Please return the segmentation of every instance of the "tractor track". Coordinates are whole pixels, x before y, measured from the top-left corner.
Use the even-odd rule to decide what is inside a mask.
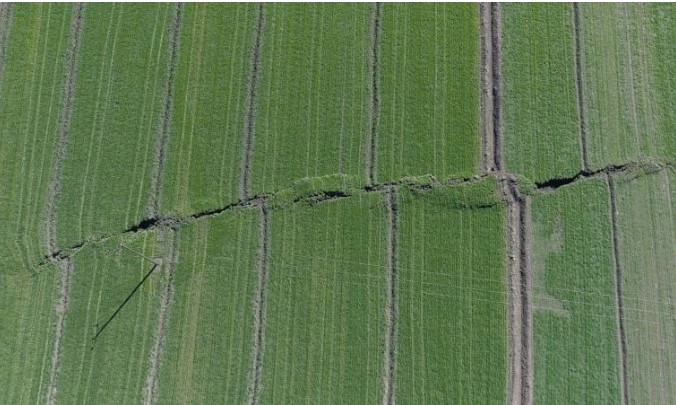
[[[12,23],[12,3],[0,3],[0,98],[2,93],[3,76],[7,45]]]
[[[379,61],[381,30],[381,19],[383,7],[383,3],[375,2],[373,8],[371,22],[371,32],[372,50],[369,56],[369,65],[371,76],[371,85],[370,91],[371,95],[370,118],[370,125],[365,147],[366,153],[366,178],[368,186],[376,183],[377,169],[377,161],[378,125],[380,108],[379,79]]]
[[[501,57],[502,13],[501,5],[498,3],[490,3],[491,50],[492,82],[492,110],[493,141],[494,159],[493,166],[496,171],[504,171],[502,116],[502,80]]]
[[[584,98],[582,58],[581,29],[579,11],[579,3],[575,2],[572,5],[572,19],[573,33],[575,69],[575,83],[577,98],[577,106],[580,137],[580,143],[582,171],[589,171],[589,163],[587,145],[586,126],[586,122],[584,106]]]
[[[388,217],[388,222],[387,241],[388,245],[387,252],[387,271],[386,283],[387,287],[386,302],[386,327],[384,352],[384,367],[383,384],[384,390],[383,405],[390,405],[395,404],[394,391],[396,364],[396,338],[398,307],[397,296],[397,244],[398,222],[397,191],[396,186],[390,186],[385,195],[387,199],[386,204],[386,209]]]
[[[70,292],[72,284],[72,275],[74,271],[72,261],[68,258],[55,263],[58,269],[58,298],[55,306],[56,320],[53,345],[51,357],[51,361],[49,381],[46,402],[49,405],[54,405],[56,401],[59,368],[61,353],[61,345],[69,302]]]
[[[493,115],[494,106],[493,89],[493,74],[494,68],[493,64],[492,29],[493,25],[492,16],[492,6],[488,3],[480,3],[479,7],[480,19],[479,33],[481,54],[481,67],[480,71],[481,83],[480,116],[481,114],[481,146],[480,167],[483,174],[491,172],[495,170],[494,116]]]

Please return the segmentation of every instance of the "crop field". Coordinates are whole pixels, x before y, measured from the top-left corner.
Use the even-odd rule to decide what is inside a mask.
[[[673,404],[676,400],[676,135],[676,6],[669,4],[430,4],[132,3],[0,4],[0,404],[357,404]]]

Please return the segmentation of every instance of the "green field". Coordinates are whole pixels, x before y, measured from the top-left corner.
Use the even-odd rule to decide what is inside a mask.
[[[398,253],[398,295],[396,400],[403,403],[443,403],[451,397],[457,403],[499,403],[505,399],[506,363],[506,349],[504,259],[505,252],[503,230],[504,209],[493,181],[486,181],[477,185],[452,188],[440,187],[424,193],[401,189],[398,205],[399,226],[397,239]]]
[[[511,4],[503,8],[502,69],[503,73],[504,157],[507,170],[520,174],[538,182],[553,178],[571,177],[582,169],[580,138],[576,100],[571,8],[569,4]]]
[[[532,201],[533,242],[533,281],[534,403],[561,404],[619,403],[620,393],[619,389],[615,276],[613,256],[608,187],[603,179],[593,179],[559,189],[554,193],[535,196]]]
[[[630,400],[634,403],[668,403],[676,397],[676,364],[672,351],[676,344],[676,329],[672,302],[676,291],[676,274],[674,270],[676,238],[676,173],[672,170],[663,170],[657,173],[628,181],[620,180],[617,185],[617,201],[620,256],[623,274],[623,300],[625,324],[627,337],[627,365],[629,382],[628,387]]]
[[[247,398],[247,375],[251,366],[251,352],[254,320],[251,306],[258,281],[256,258],[259,216],[255,210],[249,209],[228,213],[208,221],[197,222],[181,229],[178,257],[174,278],[174,300],[167,330],[165,354],[158,381],[159,393],[158,403],[217,403],[226,398],[233,403],[244,403]]]
[[[381,182],[395,180],[405,176],[431,174],[441,178],[469,176],[477,172],[479,160],[479,87],[478,6],[474,4],[384,4],[382,14],[382,42],[380,46],[380,108],[377,130],[377,179]]]

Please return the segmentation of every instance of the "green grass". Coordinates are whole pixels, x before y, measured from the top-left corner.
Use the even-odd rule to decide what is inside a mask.
[[[379,182],[395,180],[405,176],[432,174],[440,178],[470,176],[477,171],[479,159],[479,72],[478,21],[479,9],[477,4],[385,4],[382,11],[379,68],[380,111],[377,132],[377,178]]]
[[[306,177],[317,177],[335,173],[364,178],[365,140],[369,128],[370,84],[367,56],[371,49],[369,37],[370,4],[270,4],[265,6],[265,25],[262,41],[252,159],[251,195],[274,191],[289,186],[293,181]]]
[[[477,185],[467,186],[461,194],[456,188],[439,187],[429,192],[414,192],[404,189],[399,193],[398,214],[399,220],[397,273],[398,281],[398,307],[395,397],[398,403],[443,403],[452,398],[454,403],[463,404],[488,403],[504,403],[506,378],[506,337],[505,312],[506,292],[504,269],[504,207],[498,204],[494,181],[490,180]]]
[[[535,182],[553,178],[570,177],[582,169],[579,128],[576,101],[571,8],[570,4],[506,4],[503,9],[502,61],[503,79],[504,153],[506,170],[526,176]]]
[[[386,271],[385,264],[386,246],[384,197],[378,193],[330,201],[310,207],[295,206],[270,212],[270,247],[267,284],[265,340],[261,403],[376,403],[382,400],[383,341],[385,332],[385,291]]]
[[[668,403],[676,397],[676,331],[673,307],[676,289],[676,274],[674,270],[674,251],[676,241],[676,172],[671,169],[630,181],[616,183],[620,256],[623,273],[623,301],[628,352],[627,356],[628,386],[631,403]]]
[[[150,276],[95,341],[93,339],[96,333],[116,311],[151,268],[150,262],[119,246],[123,244],[148,257],[165,257],[160,243],[153,233],[147,234],[133,238],[115,238],[105,243],[84,249],[73,257],[72,281],[61,349],[56,402],[61,403],[94,403],[101,404],[140,403],[157,322],[163,275],[157,271]]]
[[[591,168],[598,168],[611,164],[619,164],[647,157],[673,158],[676,154],[676,143],[671,135],[676,129],[676,124],[673,106],[676,96],[671,68],[676,53],[673,49],[673,44],[676,39],[676,15],[674,6],[635,4],[590,4],[580,5],[583,46],[583,70],[587,137]]]
[[[146,216],[156,136],[158,132],[161,94],[166,81],[167,51],[167,30],[172,6],[165,4],[92,4],[86,6],[84,27],[82,33],[73,112],[69,134],[67,155],[63,165],[63,176],[58,204],[58,247],[72,246],[86,239],[121,231],[137,223]]]
[[[619,403],[620,394],[619,387],[615,280],[608,187],[603,179],[594,179],[558,189],[556,193],[534,196],[532,202],[533,245],[532,256],[533,285],[534,403],[554,404]]]
[[[230,212],[207,221],[199,221],[180,230],[179,258],[174,277],[174,291],[172,308],[167,333],[164,358],[159,377],[159,394],[158,403],[218,403],[225,400],[229,403],[244,403],[247,399],[247,376],[252,364],[251,357],[254,318],[252,307],[258,281],[257,251],[259,228],[259,216],[256,210],[248,209]]]
[[[61,93],[65,49],[69,32],[72,7],[66,4],[13,4],[13,20],[10,27],[0,94],[0,177],[2,181],[0,205],[0,267],[5,271],[24,271],[34,267],[47,250],[44,232],[45,207],[50,170],[61,109]]]
[[[23,270],[11,275],[3,265],[0,275],[0,365],[0,403],[10,404],[41,403],[45,401],[50,370],[54,335],[54,315],[53,304],[55,298],[58,271],[55,266],[49,266],[43,269],[41,274],[32,276],[19,266],[14,268]]]
[[[161,207],[163,211],[173,211],[184,215],[224,206],[239,199],[238,193],[247,87],[246,81],[250,70],[250,56],[253,39],[253,32],[257,12],[255,4],[185,4],[173,99],[173,116],[169,138],[167,159],[162,176],[162,196]]]

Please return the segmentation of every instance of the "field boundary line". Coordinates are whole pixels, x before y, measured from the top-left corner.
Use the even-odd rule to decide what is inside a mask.
[[[81,37],[84,21],[84,3],[77,3],[73,5],[71,26],[69,37],[69,42],[65,59],[63,88],[62,92],[61,109],[58,126],[58,132],[54,154],[52,158],[51,174],[47,188],[47,195],[45,207],[45,236],[47,252],[52,256],[57,250],[57,201],[60,194],[60,187],[62,164],[66,157],[69,131],[73,108],[78,57],[81,44]]]
[[[624,321],[625,319],[623,297],[623,272],[621,264],[619,246],[619,235],[618,226],[615,181],[611,173],[606,173],[607,186],[609,191],[611,228],[613,247],[614,275],[616,300],[616,318],[617,328],[616,335],[618,347],[618,364],[621,393],[620,404],[625,405],[629,404],[628,380],[627,359],[627,344],[626,331]]]
[[[269,245],[269,217],[267,204],[264,198],[258,204],[260,212],[259,238],[258,267],[258,283],[252,307],[253,311],[254,329],[252,345],[252,362],[251,369],[249,373],[248,392],[248,404],[257,404],[260,399],[260,392],[262,388],[262,358],[264,349],[265,337],[266,303],[266,297]]]
[[[386,330],[384,342],[384,365],[383,384],[384,388],[383,405],[391,405],[395,403],[395,396],[394,389],[396,369],[396,338],[398,309],[397,294],[397,245],[398,223],[397,188],[391,185],[386,192],[386,208],[388,219],[387,241],[388,245],[387,250],[386,265]]]
[[[242,158],[240,172],[240,177],[239,194],[241,200],[246,200],[249,193],[251,170],[251,157],[253,150],[253,140],[255,129],[255,117],[257,106],[257,91],[259,79],[260,63],[265,22],[264,3],[258,3],[258,15],[254,31],[253,45],[251,50],[250,61],[250,70],[247,79],[245,108],[242,143]]]
[[[573,36],[574,52],[573,52],[575,68],[575,86],[577,98],[578,124],[579,124],[580,138],[579,137],[582,165],[582,169],[585,173],[589,171],[589,165],[587,145],[586,126],[586,121],[584,107],[583,69],[582,62],[581,26],[579,12],[579,3],[573,1],[572,6],[572,16]]]
[[[492,113],[494,161],[494,166],[495,170],[500,171],[504,170],[503,142],[502,119],[502,68],[501,63],[502,11],[501,4],[497,3],[490,3],[491,13],[491,48],[492,54],[491,58],[492,74],[492,89],[493,109]]]
[[[378,129],[380,106],[379,82],[380,78],[379,66],[381,29],[381,20],[383,4],[379,2],[374,2],[373,7],[371,21],[371,31],[372,49],[369,58],[369,65],[371,77],[370,95],[371,100],[370,113],[370,125],[365,147],[366,153],[366,169],[366,182],[369,186],[375,184],[377,172],[377,159]]]
[[[150,218],[155,218],[158,214],[160,207],[160,203],[162,188],[162,178],[163,168],[166,158],[166,150],[170,132],[174,87],[174,81],[178,56],[179,48],[181,26],[183,15],[183,3],[175,3],[174,8],[173,15],[168,28],[168,42],[167,49],[168,53],[167,62],[167,76],[160,102],[161,108],[157,130],[155,146],[155,153],[151,175],[148,206],[147,211]]]
[[[178,259],[179,249],[179,233],[177,229],[165,227],[158,232],[166,234],[170,234],[169,244],[165,245],[165,258],[161,262],[165,285],[160,295],[160,305],[157,317],[157,321],[153,344],[149,355],[148,364],[148,368],[145,380],[142,403],[146,405],[156,404],[159,390],[158,377],[164,351],[164,346],[168,321],[170,316],[170,311],[174,293],[173,276]]]
[[[481,93],[480,103],[481,127],[481,134],[480,138],[481,144],[480,167],[483,174],[485,174],[495,170],[495,155],[493,109],[494,111],[493,76],[493,47],[492,43],[493,37],[492,31],[493,27],[492,14],[492,7],[490,3],[479,3],[480,24],[479,29],[480,53],[481,60],[480,67]]]
[[[533,404],[534,369],[533,344],[533,305],[531,296],[532,290],[532,271],[530,254],[532,243],[530,211],[531,200],[529,196],[524,196],[519,199],[519,217],[520,221],[519,225],[520,247],[520,277],[522,321],[521,326],[521,353],[522,357],[521,362],[521,376],[522,380],[520,404]],[[518,195],[518,188],[516,192]]]
[[[0,97],[2,96],[2,92],[5,60],[7,47],[12,24],[12,3],[0,3]]]

